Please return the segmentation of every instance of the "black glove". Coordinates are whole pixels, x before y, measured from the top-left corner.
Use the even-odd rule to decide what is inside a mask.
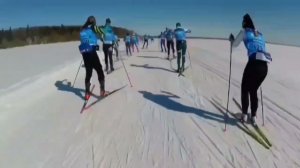
[[[230,34],[229,39],[229,40],[232,44],[235,39],[234,35],[232,34]]]

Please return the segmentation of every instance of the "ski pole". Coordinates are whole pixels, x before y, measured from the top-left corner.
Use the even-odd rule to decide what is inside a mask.
[[[264,120],[264,114],[263,101],[262,91],[262,87],[260,87],[261,101],[262,109],[262,113],[263,127],[265,123]]]
[[[131,86],[132,87],[133,87],[129,76],[126,68],[122,58],[120,58],[120,59],[122,63],[126,74],[128,79]]]
[[[72,87],[74,87],[78,74],[80,70],[80,68],[82,64],[83,60],[81,60],[77,73],[73,83]]]
[[[225,130],[223,131],[226,131],[227,125],[228,115],[229,101],[230,90],[231,78],[231,71],[232,57],[232,42],[229,44],[231,45],[230,48],[230,62],[229,77],[229,82],[228,89],[227,104],[226,110],[225,123]]]
[[[192,63],[190,53],[188,49],[188,53],[190,62],[191,70],[192,68]]]

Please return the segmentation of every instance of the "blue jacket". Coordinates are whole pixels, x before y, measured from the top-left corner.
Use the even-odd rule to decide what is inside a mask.
[[[115,37],[112,27],[108,25],[106,25],[103,29],[104,33],[103,42],[105,44],[113,44]]]
[[[255,32],[254,30],[250,29],[246,29],[245,32],[243,42],[244,40],[244,44],[248,52],[248,54],[249,60],[253,60],[257,59],[264,60],[268,62],[270,62],[272,59],[269,53],[266,52],[265,41],[264,37],[263,36],[260,32]],[[258,53],[263,53],[260,55],[256,53]]]
[[[125,40],[125,43],[130,43],[131,41],[131,37],[128,35],[127,35],[124,40]]]
[[[174,30],[176,41],[185,41],[186,39],[186,33],[190,33],[191,31],[190,30],[179,27]]]
[[[97,40],[97,36],[96,34],[91,27],[87,27],[89,28],[83,29],[80,33],[80,40],[81,44],[79,45],[79,49],[81,53],[90,52],[94,50],[95,50],[96,46],[98,45]]]
[[[166,33],[167,42],[168,41],[172,41],[174,37],[174,32],[172,30],[168,30]]]

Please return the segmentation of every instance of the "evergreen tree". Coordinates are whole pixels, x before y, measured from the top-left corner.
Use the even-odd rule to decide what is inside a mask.
[[[11,26],[9,30],[7,33],[7,39],[8,41],[12,41],[13,39],[13,32]]]

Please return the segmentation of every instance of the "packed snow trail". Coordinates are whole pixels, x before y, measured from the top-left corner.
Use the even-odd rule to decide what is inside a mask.
[[[80,111],[83,104],[85,69],[81,68],[74,89],[70,84],[73,80],[81,58],[79,52],[71,58],[78,60],[65,66],[53,64],[54,70],[45,70],[37,68],[43,75],[37,77],[34,81],[12,91],[0,95],[0,167],[25,168],[39,167],[48,168],[58,167],[75,168],[113,168],[117,167],[128,168],[209,167],[299,167],[300,146],[294,145],[300,143],[299,103],[298,105],[300,80],[291,75],[283,75],[285,70],[275,60],[286,61],[290,68],[294,68],[296,73],[300,73],[293,60],[300,59],[292,55],[284,55],[290,59],[285,60],[281,59],[283,51],[300,53],[300,48],[270,45],[270,50],[273,54],[274,62],[269,67],[269,74],[263,85],[266,125],[262,128],[272,142],[273,145],[269,151],[238,127],[236,119],[231,116],[228,120],[228,129],[224,133],[224,108],[226,104],[227,97],[229,61],[229,45],[227,41],[213,40],[189,40],[188,45],[189,53],[191,57],[192,67],[188,67],[190,63],[188,55],[184,77],[174,72],[176,65],[176,60],[168,61],[165,53],[161,53],[156,43],[149,43],[149,49],[144,49],[130,57],[125,56],[125,52],[121,50],[120,54],[128,71],[133,87],[130,86],[120,60],[115,62],[116,70],[106,76],[106,90],[112,90],[127,86],[102,100],[97,101],[100,91],[96,73],[93,74],[92,81],[96,86],[87,106],[91,103],[96,102],[82,113]],[[240,96],[240,83],[242,74],[246,61],[245,51],[242,47],[233,52],[232,83],[232,89],[229,110],[234,113],[240,112],[232,101],[233,97],[238,100]],[[51,49],[44,51],[48,59],[58,59],[64,55],[63,49],[73,45],[76,51],[78,42],[59,43],[56,50]],[[31,47],[24,47],[21,54],[31,53]],[[262,121],[259,111],[259,125]],[[100,52],[100,57],[103,65],[103,57]],[[35,51],[41,46],[34,46]],[[3,56],[1,50],[0,61]]]

